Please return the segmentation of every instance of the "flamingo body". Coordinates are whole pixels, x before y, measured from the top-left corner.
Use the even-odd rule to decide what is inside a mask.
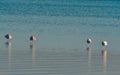
[[[31,36],[30,39],[30,41],[35,41],[36,39],[36,37],[35,36]]]
[[[10,34],[8,34],[4,36],[6,37],[4,38],[8,39],[12,39],[12,35]]]

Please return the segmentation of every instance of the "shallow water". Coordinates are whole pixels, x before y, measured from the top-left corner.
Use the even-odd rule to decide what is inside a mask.
[[[119,70],[120,68],[120,63],[119,59],[120,55],[119,45],[120,39],[119,41],[120,35],[120,22],[119,15],[120,17],[119,11],[120,13],[119,7],[120,9],[119,1],[92,1],[86,0],[88,1],[78,0],[41,0],[27,0],[23,1],[19,0],[3,0],[5,1],[0,1],[0,74],[3,75],[81,75],[107,75],[120,74]],[[102,40],[106,40],[108,41],[108,45],[106,49],[108,53],[107,58],[106,56],[102,56],[101,52],[103,49],[101,42]],[[91,37],[93,41],[90,48],[92,50],[87,50],[86,38]],[[28,40],[31,35],[35,35],[37,37],[37,41],[34,41],[32,45],[29,45],[32,43]],[[13,39],[11,40],[5,40],[4,35],[8,33],[9,33],[13,35]]]
[[[40,74],[45,75],[55,75],[53,74],[62,75],[80,75],[78,74],[87,75],[97,75],[95,74],[102,75],[100,74],[105,75],[119,74],[119,65],[120,61],[118,60],[120,56],[120,55],[115,55],[109,52],[107,57],[102,57],[101,52],[100,50],[96,51],[91,49],[87,51],[87,50],[82,51],[80,50],[70,50],[70,51],[62,49],[60,51],[54,50],[46,50],[36,49],[35,44],[29,47],[25,50],[24,51],[21,47],[21,50],[12,49],[12,44],[11,46],[5,45],[5,46],[4,50],[0,50],[0,74],[7,75],[14,75],[12,74],[18,75],[16,74],[23,75],[36,75]]]

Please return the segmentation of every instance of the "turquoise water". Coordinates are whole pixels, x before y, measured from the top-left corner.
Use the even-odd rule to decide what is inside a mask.
[[[19,0],[2,0],[4,1],[0,1],[0,74],[5,75],[81,75],[107,75],[120,74],[119,70],[120,68],[119,63],[120,63],[119,59],[120,55],[119,52],[120,24],[120,18],[119,20],[120,12],[120,1],[112,1],[105,0],[107,1],[91,0],[93,1],[85,0],[87,1],[81,0],[23,0],[25,1]],[[108,41],[108,45],[106,49],[108,53],[107,57],[102,58],[101,51],[103,49],[101,43],[102,40],[106,40]],[[86,39],[89,37],[91,37],[93,41],[91,47],[91,52],[87,52],[87,48]],[[9,40],[6,40],[3,36],[8,33],[12,34],[13,38],[14,39],[8,41],[11,43],[8,45],[5,43]],[[37,37],[37,41],[34,41],[33,45],[31,48],[29,38],[31,35],[35,35]]]

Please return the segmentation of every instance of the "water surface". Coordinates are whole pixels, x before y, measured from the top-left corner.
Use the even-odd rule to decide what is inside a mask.
[[[81,75],[107,75],[120,74],[119,70],[120,68],[119,63],[120,63],[119,59],[120,55],[119,46],[120,39],[119,41],[120,35],[120,18],[119,20],[120,12],[120,8],[119,1],[115,0],[115,1],[110,0],[102,1],[91,0],[93,1],[85,0],[87,1],[81,0],[23,0],[25,1],[17,0],[3,0],[5,1],[0,1],[0,74],[5,75]],[[101,55],[102,48],[101,41],[103,40],[107,40],[108,42],[108,46],[106,49],[108,53],[107,57]],[[89,37],[91,37],[93,41],[91,45],[90,50],[87,50],[88,44],[87,46],[86,39]],[[34,35],[37,37],[37,41],[34,41],[32,45],[30,45],[29,36]],[[4,35],[8,33],[9,33],[13,35],[13,39],[11,40],[5,40]]]

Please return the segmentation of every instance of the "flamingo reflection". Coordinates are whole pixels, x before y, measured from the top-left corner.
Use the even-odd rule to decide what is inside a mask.
[[[103,67],[103,71],[106,72],[107,62],[107,50],[102,50],[102,55]]]
[[[91,55],[92,51],[90,47],[87,47],[87,51],[88,59],[88,71],[92,70],[91,69]]]
[[[35,59],[36,53],[35,44],[31,43],[30,46],[30,47],[32,54],[32,66],[36,65],[35,64]]]
[[[5,43],[8,49],[8,64],[9,70],[11,67],[11,61],[12,51],[11,47],[12,49],[12,43],[9,41],[8,41]]]
[[[92,51],[90,47],[88,47],[87,50],[88,58],[88,62],[92,61],[91,60],[91,53]]]
[[[32,52],[32,59],[36,58],[35,57],[35,45],[34,44],[30,44],[30,48]]]

